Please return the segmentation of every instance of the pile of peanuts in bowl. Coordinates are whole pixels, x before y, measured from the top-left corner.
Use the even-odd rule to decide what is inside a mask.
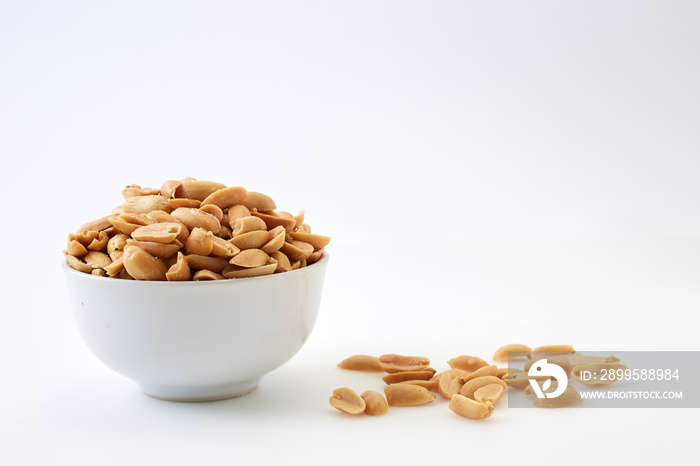
[[[277,209],[275,202],[267,195],[237,186],[228,186],[215,182],[186,178],[165,181],[160,188],[145,188],[132,184],[121,190],[125,201],[109,214],[85,224],[74,233],[69,234],[67,247],[64,253],[68,265],[78,271],[102,277],[158,281],[201,281],[263,276],[295,270],[317,262],[323,255],[331,237],[311,233],[310,225],[304,223],[304,210],[295,215]]]

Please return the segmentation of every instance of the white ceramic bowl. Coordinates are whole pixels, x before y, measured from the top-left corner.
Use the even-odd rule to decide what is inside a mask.
[[[84,341],[97,358],[113,370],[136,381],[147,394],[162,399],[182,401],[200,401],[222,399],[243,395],[256,387],[262,376],[279,367],[297,353],[307,339],[315,323],[319,309],[328,255],[324,254],[323,258],[314,264],[297,270],[268,276],[197,282],[163,282],[126,280],[98,277],[75,271],[64,263],[63,269],[77,326]]]

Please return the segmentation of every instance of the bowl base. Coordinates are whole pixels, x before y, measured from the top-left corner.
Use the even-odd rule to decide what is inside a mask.
[[[223,400],[242,396],[251,392],[256,389],[259,381],[259,380],[229,384],[219,385],[189,387],[143,384],[139,384],[143,392],[154,398],[168,401],[189,402],[202,402]]]

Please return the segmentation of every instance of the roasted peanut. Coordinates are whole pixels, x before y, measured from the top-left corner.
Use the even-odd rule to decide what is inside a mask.
[[[66,255],[66,259],[69,266],[75,270],[85,273],[91,274],[93,268],[88,265],[84,262],[77,258],[71,255]]]
[[[292,242],[285,242],[279,250],[286,255],[291,259],[298,260],[305,259],[313,252],[313,248],[310,244],[295,240],[290,241]]]
[[[478,369],[468,375],[465,382],[472,379],[479,377],[486,376],[495,376],[499,373],[500,369],[494,365],[488,365],[490,366],[485,366]]]
[[[168,199],[160,195],[145,195],[141,196],[128,197],[122,205],[125,213],[145,214],[153,211],[160,210],[168,212],[172,211],[173,209],[168,202]]]
[[[185,256],[189,265],[192,269],[199,270],[207,269],[220,274],[229,264],[228,260],[220,257],[205,256],[194,254],[189,254]]]
[[[418,371],[427,369],[430,365],[430,360],[424,357],[397,355],[399,354],[386,354],[379,357],[378,360],[380,365],[386,373],[413,371]]]
[[[239,218],[252,215],[251,211],[243,205],[233,205],[227,210],[227,214],[230,228],[233,230],[235,225],[235,221]]]
[[[142,226],[156,223],[144,215],[140,214],[133,214],[125,213],[115,216],[109,217],[109,223],[122,234],[130,235],[138,228]]]
[[[359,354],[347,358],[340,362],[337,367],[348,370],[372,372],[384,372],[384,370],[379,363],[379,358],[372,356]]]
[[[504,390],[504,387],[498,384],[488,384],[481,387],[474,392],[473,396],[475,401],[483,403],[489,402],[491,405],[495,405],[499,401],[502,394]]]
[[[213,204],[206,204],[208,205],[203,205],[198,209],[201,211],[212,215],[219,221],[220,225],[222,220],[223,220],[224,214],[221,208]]]
[[[69,241],[72,240],[77,240],[79,243],[87,248],[94,240],[98,238],[99,234],[99,231],[90,230],[92,231],[85,231],[69,237]]]
[[[366,406],[364,412],[366,414],[372,416],[382,415],[388,412],[388,407],[387,402],[383,396],[379,393],[372,390],[368,390],[363,392],[361,396],[364,401]]]
[[[201,201],[195,199],[179,198],[175,198],[167,200],[169,204],[173,209],[182,208],[194,208],[198,209],[201,205]]]
[[[480,358],[473,356],[461,355],[449,360],[448,363],[452,369],[459,369],[468,372],[473,372],[482,367],[489,366],[488,362],[487,362]]]
[[[297,231],[295,232],[291,232],[290,235],[292,239],[300,241],[304,243],[309,244],[316,250],[322,249],[328,245],[331,238],[327,236],[325,236]]]
[[[187,281],[191,280],[192,276],[191,271],[186,258],[181,252],[177,252],[177,259],[176,263],[171,266],[166,274],[166,279],[169,281]]]
[[[202,205],[215,205],[222,209],[226,209],[234,205],[242,203],[247,194],[247,190],[238,186],[228,187],[220,189],[212,193],[202,201]]]
[[[260,248],[269,254],[279,251],[284,244],[285,240],[285,230],[281,227],[276,227],[269,231],[268,238],[272,238]]]
[[[67,251],[69,255],[79,258],[84,256],[89,252],[79,241],[75,240],[70,240],[67,247]]]
[[[451,397],[449,405],[449,409],[460,416],[472,419],[479,420],[488,418],[493,414],[494,408],[492,404],[487,401],[482,403],[463,396],[459,394],[456,394]]]
[[[420,386],[430,391],[434,391],[436,388],[436,382],[432,380],[407,380],[399,383],[408,384]]]
[[[117,275],[124,270],[123,257],[122,253],[118,258],[114,259],[110,264],[104,267],[105,271],[109,277],[113,277]]]
[[[212,232],[214,234],[218,234],[221,225],[215,216],[195,208],[181,207],[172,211],[171,215],[177,220],[186,226],[190,231],[195,228],[199,227]]]
[[[294,229],[298,231],[307,233],[311,233],[310,227],[304,223],[305,211],[301,210],[298,214],[294,216],[284,211],[280,212],[280,215],[288,216],[295,221],[295,225]]]
[[[249,209],[255,209],[259,211],[272,211],[276,209],[276,206],[274,202],[270,197],[266,195],[261,193],[248,191],[246,196],[241,204],[245,206]]]
[[[160,192],[160,194],[166,198],[170,198],[174,197],[174,193],[181,183],[180,181],[172,180],[168,180],[163,183]]]
[[[441,396],[446,399],[450,399],[454,394],[459,393],[467,379],[468,373],[459,369],[452,369],[443,372],[438,381],[438,391]]]
[[[173,243],[161,243],[150,241],[140,241],[132,239],[128,239],[126,244],[137,246],[155,257],[162,259],[167,259],[174,256],[180,249],[180,245]]]
[[[122,190],[122,194],[125,199],[136,196],[140,196],[153,195],[160,194],[160,189],[150,188],[143,188],[138,185],[133,184],[128,186],[127,186]]]
[[[110,216],[106,216],[86,223],[76,230],[78,234],[83,233],[90,231],[101,231],[107,229],[112,225],[109,221]]]
[[[189,235],[189,229],[183,224],[177,220],[169,214],[163,211],[154,211],[147,214],[146,215],[147,218],[153,221],[153,223],[177,223],[181,225],[181,230],[176,239],[184,245]]]
[[[129,239],[129,236],[124,234],[118,234],[109,239],[107,246],[107,252],[110,256],[115,251],[123,250],[127,243],[127,239]]]
[[[259,267],[268,264],[270,260],[270,255],[259,249],[247,249],[240,252],[231,258],[229,263],[241,267]]]
[[[525,390],[529,385],[529,380],[533,380],[542,381],[547,380],[551,377],[545,376],[529,376],[527,371],[524,371],[515,369],[511,369],[511,370],[508,374],[504,376],[502,380],[506,382],[508,386],[512,387],[518,390]]]
[[[323,249],[317,251],[315,251],[306,258],[307,265],[311,265],[319,260],[323,257]]]
[[[222,274],[225,278],[233,279],[238,278],[254,277],[274,274],[278,264],[272,263],[270,264],[254,267],[241,267],[232,264],[223,269]]]
[[[129,275],[136,279],[145,280],[166,280],[167,267],[164,263],[137,246],[127,245],[124,250],[123,259],[124,266]]]
[[[155,223],[145,226],[139,227],[130,234],[132,238],[139,241],[148,241],[162,243],[172,243],[177,237],[181,230],[181,225],[178,223]]]
[[[507,383],[499,378],[494,376],[482,376],[466,381],[462,386],[458,392],[462,395],[475,400],[474,395],[477,390],[487,385],[494,384],[498,385],[505,389],[507,387]]]
[[[387,384],[399,383],[411,380],[430,380],[433,376],[435,372],[429,371],[409,371],[405,372],[397,372],[389,374],[383,377],[383,381]]]
[[[553,356],[562,355],[572,354],[576,352],[572,345],[548,345],[546,346],[542,346],[532,349],[530,356],[531,359],[536,360]]]
[[[97,251],[90,251],[81,259],[88,265],[93,269],[101,269],[109,265],[112,261],[110,257],[105,253]]]
[[[494,361],[505,362],[511,359],[518,357],[525,357],[529,358],[531,350],[529,346],[522,344],[510,344],[498,348],[494,354],[493,359]]]
[[[389,406],[409,406],[420,405],[432,402],[435,398],[435,395],[425,388],[420,386],[411,384],[398,383],[389,385],[384,388],[385,395]]]
[[[331,406],[343,412],[354,415],[362,414],[366,408],[366,403],[364,399],[350,388],[346,387],[342,387],[334,390],[332,395],[329,400]]]
[[[252,231],[235,236],[229,241],[240,250],[253,249],[261,249],[268,241],[270,232],[258,230],[259,231]]]
[[[109,237],[105,229],[104,231],[99,231],[97,237],[91,241],[89,245],[87,245],[87,249],[93,251],[101,251],[105,249],[109,241]]]
[[[193,276],[193,281],[201,281],[220,280],[226,278],[222,275],[208,270],[198,270]]]
[[[194,200],[203,201],[215,192],[226,188],[226,186],[222,184],[214,182],[191,179],[187,179],[181,181],[181,182],[174,191],[174,197],[179,198],[196,199]]]
[[[212,250],[210,254],[216,256],[226,258],[230,258],[234,256],[240,252],[238,248],[230,242],[216,236],[212,236]]]
[[[196,226],[190,233],[185,244],[185,254],[196,254],[204,256],[208,256],[212,253],[214,246],[214,236],[212,232]]]
[[[235,237],[239,235],[253,231],[267,231],[267,226],[263,220],[257,217],[251,215],[251,216],[240,217],[235,220],[234,225],[232,229],[232,233]]]
[[[291,270],[296,270],[307,265],[305,259],[301,259],[303,260],[296,260],[292,262],[291,263]]]
[[[273,213],[263,213],[254,209],[250,211],[249,210],[247,215],[252,215],[257,217],[263,220],[266,224],[268,229],[272,229],[276,227],[281,227],[287,231],[292,231],[296,225],[296,221],[292,218],[285,218],[280,216]],[[245,208],[245,206],[236,206],[241,207]]]

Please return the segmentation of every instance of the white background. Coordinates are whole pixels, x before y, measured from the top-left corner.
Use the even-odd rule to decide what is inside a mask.
[[[691,1],[484,2],[350,1],[318,2],[33,2],[0,2],[0,148],[3,198],[0,231],[3,324],[0,328],[0,463],[9,464],[191,464],[305,462],[312,464],[455,463],[491,458],[527,460],[534,443],[573,463],[586,462],[589,455],[620,455],[630,460],[689,455],[699,410],[498,410],[487,422],[477,423],[455,417],[439,399],[430,407],[395,409],[382,418],[351,418],[335,412],[326,401],[336,386],[382,389],[377,376],[342,372],[333,366],[349,354],[395,352],[430,356],[439,371],[456,354],[490,355],[500,345],[520,341],[528,344],[569,343],[588,350],[699,350],[696,328],[700,306],[700,59],[699,6]],[[264,378],[258,391],[240,399],[204,404],[167,403],[143,396],[134,384],[101,365],[86,349],[74,327],[58,266],[67,233],[121,203],[120,189],[133,182],[147,187],[190,175],[271,194],[281,210],[305,210],[314,231],[334,237],[321,314],[310,341],[292,361]]]

